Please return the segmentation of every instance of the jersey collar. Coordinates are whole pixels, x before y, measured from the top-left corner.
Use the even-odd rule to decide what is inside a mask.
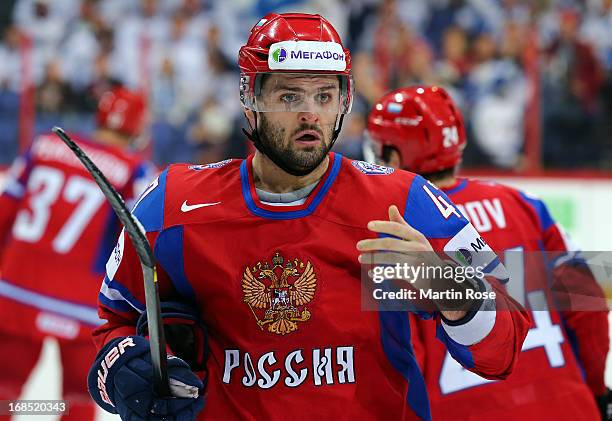
[[[448,195],[454,194],[457,193],[462,190],[467,186],[467,179],[461,178],[457,178],[457,179],[453,185],[440,189],[443,191]]]
[[[330,162],[326,171],[316,187],[310,194],[304,204],[293,206],[273,206],[267,205],[261,202],[256,194],[252,166],[253,154],[242,162],[240,169],[241,184],[243,197],[248,208],[254,215],[264,218],[280,220],[301,218],[312,214],[324,198],[334,182],[340,170],[342,162],[342,156],[336,153],[330,152],[329,157]]]

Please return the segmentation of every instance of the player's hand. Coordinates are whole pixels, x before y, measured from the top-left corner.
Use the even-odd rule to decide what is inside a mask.
[[[203,392],[204,384],[191,370],[187,363],[176,357],[168,357],[167,364],[171,397],[158,397],[153,389],[153,373],[148,340],[138,336],[117,338],[105,346],[98,355],[88,375],[88,386],[90,394],[97,404],[107,411],[119,415],[123,421],[193,421],[204,406]]]
[[[357,244],[357,248],[361,253],[358,258],[361,264],[406,264],[414,266],[424,265],[433,266],[444,266],[442,260],[435,254],[431,245],[425,236],[406,222],[395,205],[391,205],[388,210],[389,220],[374,220],[369,222],[367,226],[369,230],[379,234],[389,235],[393,237],[360,240]],[[466,311],[441,311],[442,315],[449,320],[458,320],[465,316]],[[411,283],[414,288],[421,289],[428,289],[432,287],[431,279],[420,279]]]
[[[359,262],[363,264],[384,265],[393,265],[397,264],[417,266],[423,264],[432,265],[439,265],[443,264],[434,252],[432,247],[425,236],[406,222],[395,205],[391,205],[388,210],[389,220],[374,220],[369,222],[367,227],[370,231],[383,236],[379,238],[361,240],[357,242],[357,248],[361,253],[358,258]],[[429,288],[427,281],[423,279],[413,284],[414,288]]]
[[[374,220],[369,222],[367,226],[369,230],[381,236],[380,238],[366,239],[357,242],[357,248],[361,253],[358,258],[360,263],[371,265],[389,265],[393,266],[397,264],[417,267],[423,265],[439,265],[444,264],[438,259],[426,237],[406,222],[395,205],[391,205],[388,210],[389,220]],[[430,280],[423,277],[409,281],[413,288],[426,290],[431,287]]]
[[[362,240],[357,243],[357,249],[364,253],[383,251],[389,251],[401,253],[418,252],[430,252],[434,250],[425,236],[406,222],[395,205],[391,205],[388,210],[389,216],[389,220],[374,220],[369,222],[367,226],[369,230],[379,234],[383,234],[390,235],[397,238],[388,237]],[[365,260],[363,254],[359,256],[359,261],[364,264]]]
[[[206,328],[200,317],[200,313],[198,309],[192,305],[183,302],[175,301],[163,301],[160,303],[161,317],[164,329],[166,344],[170,349],[173,354],[189,364],[191,370],[197,373],[204,373],[206,366],[206,361],[209,353],[208,346],[208,337]],[[136,330],[138,335],[144,337],[148,337],[148,320],[147,313],[145,310],[141,315],[136,324]]]

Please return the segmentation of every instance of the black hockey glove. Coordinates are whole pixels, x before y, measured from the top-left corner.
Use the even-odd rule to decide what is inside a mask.
[[[195,372],[200,372],[205,370],[206,360],[208,356],[208,345],[206,328],[200,318],[198,309],[193,306],[180,302],[161,302],[161,317],[163,321],[166,341],[173,354],[189,364],[190,368]],[[137,331],[138,335],[144,336],[148,335],[146,312],[143,312],[137,323]]]

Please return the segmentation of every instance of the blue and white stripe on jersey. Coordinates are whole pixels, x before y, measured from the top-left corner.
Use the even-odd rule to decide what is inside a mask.
[[[65,317],[82,322],[91,326],[99,326],[104,322],[98,316],[96,308],[81,304],[48,296],[13,284],[5,280],[0,280],[0,295],[29,306],[42,310],[52,312]]]
[[[106,306],[113,309],[124,312],[130,311],[134,309],[140,313],[145,312],[145,306],[132,296],[129,290],[116,281],[112,280],[105,276],[100,289],[99,297],[99,301]]]
[[[130,311],[132,308],[141,313],[145,310],[145,306],[133,296],[125,286],[114,278],[121,262],[123,256],[125,239],[125,230],[122,230],[117,243],[106,265],[106,275],[103,280],[98,298],[101,303],[110,308],[124,312]]]
[[[26,185],[29,168],[31,167],[31,155],[28,150],[26,154],[17,157],[9,169],[5,183],[2,190],[2,193],[16,199],[20,199],[24,197],[26,190]]]

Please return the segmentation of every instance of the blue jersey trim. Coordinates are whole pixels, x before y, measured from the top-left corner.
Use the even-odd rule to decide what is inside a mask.
[[[150,174],[153,172],[151,168],[151,164],[145,161],[145,162],[140,163],[135,169],[132,176],[133,180],[137,180]]]
[[[329,175],[321,188],[308,206],[304,209],[292,211],[275,211],[259,208],[251,195],[249,179],[247,160],[242,161],[240,169],[242,192],[244,199],[249,210],[255,215],[266,219],[283,220],[303,218],[312,214],[323,199],[335,180],[340,170],[342,162],[342,156],[336,152],[333,156],[332,168]]]
[[[97,309],[83,304],[71,302],[66,300],[53,297],[15,285],[5,280],[0,280],[0,295],[25,305],[45,311],[49,311],[71,319],[76,320],[91,326],[98,326],[104,323],[98,316]]]
[[[33,160],[30,146],[24,154],[17,157],[15,161],[9,169],[7,173],[7,177],[4,186],[3,196],[7,196],[17,200],[21,199],[25,196],[27,189],[27,184],[33,164]],[[15,174],[15,167],[18,166],[20,161],[23,168],[20,174]]]
[[[155,188],[151,190],[147,189],[138,201],[136,206],[132,212],[134,216],[136,216],[145,229],[146,232],[152,232],[159,231],[163,228],[164,220],[165,195],[166,185],[166,180],[169,166],[159,175],[158,184]]]
[[[450,196],[451,195],[457,193],[467,187],[468,180],[466,179],[462,179],[458,185],[450,189],[446,190],[445,191],[446,194]]]
[[[379,311],[379,315],[381,332],[381,340],[384,351],[389,361],[395,369],[401,373],[408,383],[408,392],[406,398],[408,404],[412,410],[420,419],[428,421],[431,420],[431,416],[428,395],[424,379],[414,355],[411,343],[411,331],[407,312],[383,311]]]
[[[468,222],[464,216],[460,218],[453,214],[446,220],[430,196],[424,191],[423,186],[427,185],[430,191],[437,196],[441,196],[449,204],[453,206],[452,202],[444,192],[429,184],[423,177],[417,175],[413,179],[409,189],[403,216],[408,224],[420,232],[429,239],[437,239],[435,238],[449,239],[453,238]],[[455,207],[457,214],[462,215],[459,210]]]
[[[2,195],[8,197],[17,201],[20,201],[25,195],[26,189],[22,184],[17,181],[13,179],[10,179],[6,181]]]
[[[576,252],[568,251],[560,255],[549,261],[549,265],[548,266],[549,270],[555,269],[558,264],[559,260],[566,259],[561,264],[574,267],[579,267],[586,268],[590,270],[587,261],[580,252]],[[566,257],[572,254],[575,256],[569,259]]]
[[[119,300],[111,300],[101,293],[99,293],[98,298],[99,302],[105,306],[114,310],[119,311],[125,313],[132,311],[134,308],[125,301]]]
[[[524,192],[519,192],[522,198],[535,210],[539,220],[541,227],[542,231],[545,231],[551,226],[555,223],[550,214],[544,202],[538,199],[527,196]]]
[[[574,330],[569,327],[565,318],[561,315],[562,326],[567,335],[569,342],[571,348],[582,376],[582,380],[586,382],[586,372],[582,361],[579,353],[580,349],[580,345],[576,334]],[[566,364],[563,364],[564,367]]]
[[[195,302],[195,293],[185,274],[184,259],[184,227],[179,225],[163,230],[159,235],[156,241],[154,252],[155,256],[160,264],[169,276],[176,290],[185,298],[192,302]]]
[[[141,312],[145,311],[146,309],[145,305],[135,298],[129,290],[115,279],[111,280],[105,275],[103,282],[109,289],[118,291],[121,295],[124,300],[132,307],[136,309]],[[117,301],[116,299],[112,301]]]
[[[439,323],[436,328],[436,336],[446,347],[453,358],[459,362],[466,368],[473,368],[475,365],[472,353],[469,349],[469,347],[458,343],[452,339],[444,329],[444,327]]]
[[[501,262],[500,258],[496,256],[487,266],[482,269],[482,272],[486,274],[490,274],[497,266],[501,264]]]

